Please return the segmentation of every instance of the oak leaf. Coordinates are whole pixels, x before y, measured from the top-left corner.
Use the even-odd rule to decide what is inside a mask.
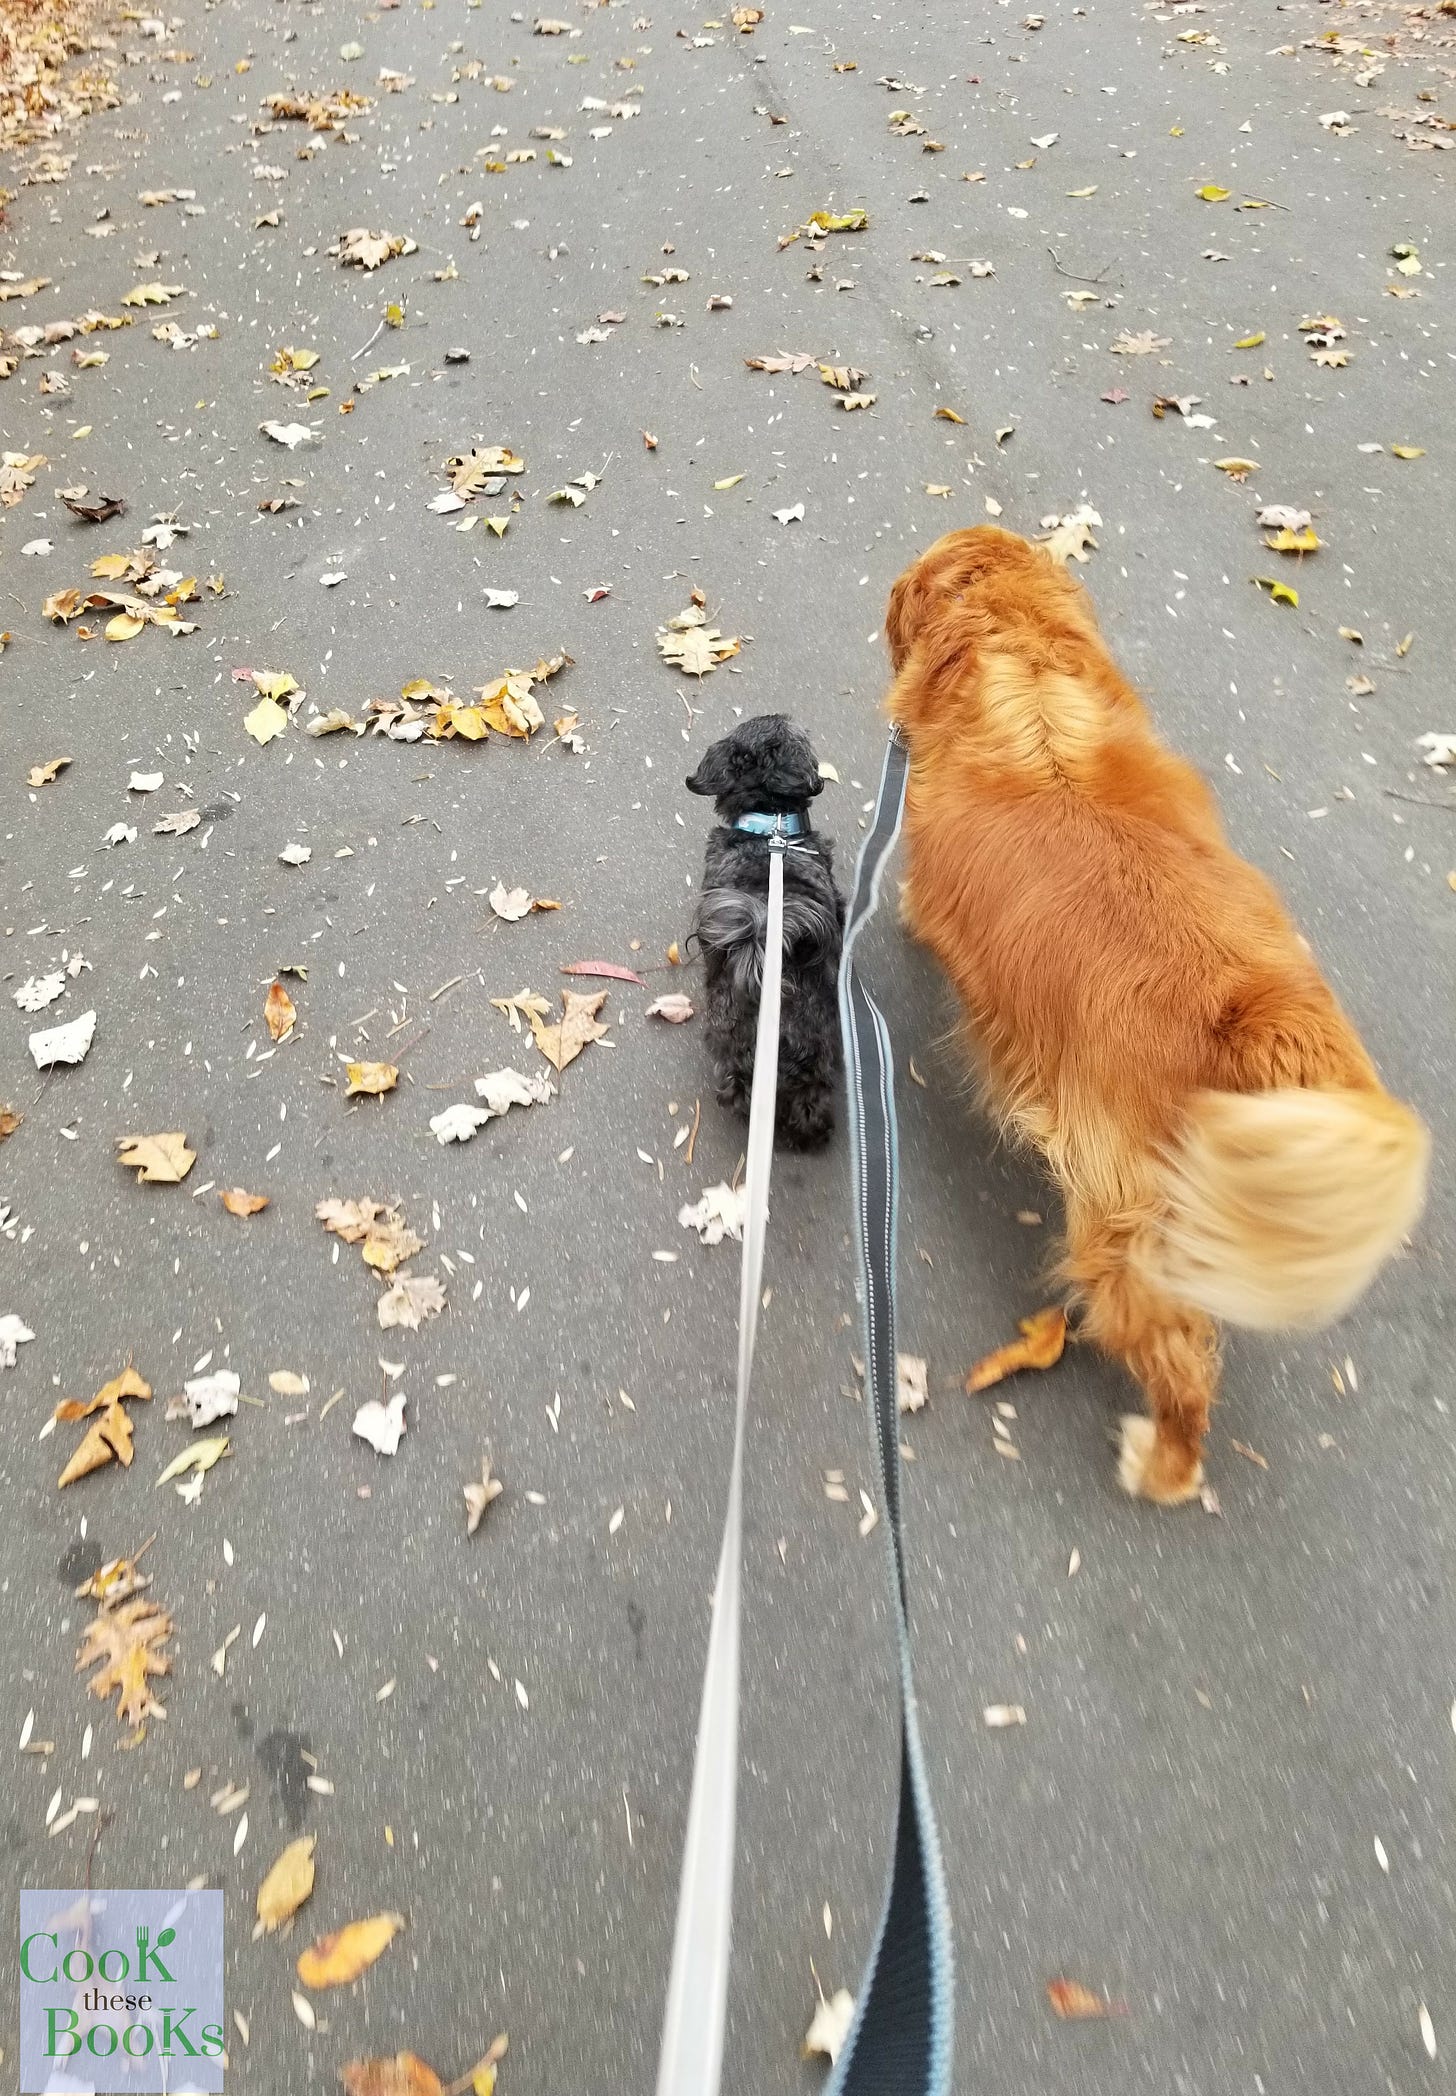
[[[76,1664],[78,1673],[89,1666],[100,1666],[88,1684],[92,1693],[103,1700],[116,1692],[118,1717],[135,1726],[148,1717],[166,1715],[151,1693],[150,1680],[171,1672],[171,1661],[160,1649],[173,1635],[173,1623],[166,1611],[137,1595],[112,1610],[102,1610],[87,1626]]]

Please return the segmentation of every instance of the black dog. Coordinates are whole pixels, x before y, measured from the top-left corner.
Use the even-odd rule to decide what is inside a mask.
[[[691,792],[714,797],[718,821],[706,845],[704,883],[691,930],[705,957],[707,993],[706,1016],[718,1102],[746,1118],[749,1112],[767,911],[771,834],[784,834],[784,952],[776,1133],[795,1150],[821,1147],[831,1136],[841,1056],[836,987],[846,904],[832,876],[833,844],[813,831],[806,809],[824,786],[810,740],[782,714],[750,718],[711,745],[686,785]]]

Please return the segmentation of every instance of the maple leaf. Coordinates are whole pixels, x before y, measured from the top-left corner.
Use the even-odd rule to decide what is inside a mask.
[[[480,492],[487,480],[504,475],[518,475],[525,471],[525,461],[507,446],[474,447],[468,452],[450,457],[446,462],[446,471],[456,494],[468,497]]]
[[[154,281],[136,287],[122,298],[121,303],[128,306],[141,307],[152,305],[165,305],[175,298],[184,295],[184,287],[179,285],[167,285]]]
[[[683,674],[701,678],[712,671],[719,662],[740,653],[741,641],[736,637],[725,637],[718,628],[707,623],[706,613],[700,606],[692,606],[667,621],[657,634],[657,644],[664,660],[680,669]]]
[[[196,1153],[189,1148],[185,1134],[175,1131],[160,1134],[117,1138],[119,1164],[138,1169],[139,1183],[176,1184],[186,1178],[196,1160]]]
[[[1134,333],[1123,330],[1110,346],[1111,353],[1126,356],[1141,356],[1154,354],[1163,348],[1169,346],[1171,338],[1161,337],[1150,329]]]
[[[559,1073],[580,1054],[586,1045],[605,1036],[609,1028],[599,1023],[597,1016],[608,996],[607,990],[586,995],[568,990],[562,993],[563,1016],[560,1022],[547,1024],[533,1011],[530,1016],[536,1046]]]
[[[425,1319],[436,1316],[444,1309],[446,1299],[444,1287],[437,1277],[399,1273],[388,1291],[379,1299],[377,1307],[378,1322],[381,1329],[401,1328],[418,1330]]]
[[[151,1693],[151,1679],[170,1673],[171,1661],[160,1649],[172,1638],[174,1625],[166,1611],[136,1595],[112,1610],[103,1609],[87,1626],[76,1664],[77,1673],[89,1666],[98,1666],[88,1685],[93,1694],[104,1700],[116,1692],[118,1717],[135,1726],[148,1717],[166,1715]]]
[[[392,257],[416,252],[416,244],[412,239],[387,232],[374,233],[364,228],[353,228],[340,235],[334,251],[345,265],[355,265],[370,273]]]
[[[997,1349],[976,1363],[965,1379],[965,1388],[968,1394],[983,1390],[1024,1368],[1047,1369],[1061,1358],[1066,1338],[1066,1318],[1064,1309],[1053,1305],[1019,1321],[1021,1338]]]

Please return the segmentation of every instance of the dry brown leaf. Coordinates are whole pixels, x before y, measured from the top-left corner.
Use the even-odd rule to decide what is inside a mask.
[[[579,1055],[587,1044],[606,1035],[608,1028],[598,1022],[597,1015],[608,997],[606,990],[587,995],[566,990],[562,995],[563,1015],[562,1021],[548,1025],[533,1011],[529,1015],[537,1047],[546,1059],[560,1072]]]
[[[467,1510],[467,1535],[476,1533],[487,1507],[504,1492],[503,1481],[493,1476],[489,1458],[482,1458],[482,1477],[479,1483],[471,1482],[462,1487]]]
[[[339,1236],[346,1242],[355,1243],[366,1237],[375,1218],[385,1212],[385,1204],[366,1198],[354,1201],[347,1201],[329,1198],[317,1203],[315,1213],[328,1231]]]
[[[74,760],[69,756],[61,756],[32,767],[27,776],[27,785],[33,788],[40,788],[54,782],[60,772],[70,765]]]
[[[88,1430],[59,1477],[58,1484],[63,1487],[108,1464],[114,1459],[129,1467],[132,1460],[133,1445],[130,1419],[119,1401],[112,1401]]]
[[[269,1197],[250,1193],[239,1187],[221,1190],[220,1197],[223,1205],[230,1214],[244,1219],[261,1212],[269,1206]]]
[[[296,1962],[296,1972],[303,1985],[313,1989],[322,1989],[351,1983],[373,1964],[404,1925],[403,1916],[386,1912],[353,1923],[321,1937],[300,1955]]]
[[[412,2053],[401,2053],[391,2058],[360,2059],[348,2062],[339,2071],[348,2096],[443,2096],[443,2084],[429,2065]]]
[[[1102,2018],[1109,2014],[1109,2007],[1105,2000],[1075,1980],[1059,1979],[1047,1983],[1046,1990],[1051,2007],[1058,2017],[1067,2020]]]
[[[328,1230],[351,1243],[361,1243],[363,1259],[374,1269],[388,1274],[423,1248],[423,1241],[405,1224],[400,1210],[386,1210],[384,1204],[366,1198],[357,1201],[325,1200],[317,1204],[315,1214]]]
[[[4,1141],[15,1132],[22,1123],[24,1117],[16,1112],[9,1105],[2,1105],[0,1109],[0,1141]]]
[[[1051,1306],[1019,1321],[1020,1339],[997,1349],[975,1364],[967,1376],[964,1387],[969,1395],[978,1392],[1023,1369],[1048,1369],[1060,1359],[1064,1349],[1067,1329],[1065,1311],[1059,1306]]]
[[[359,1095],[378,1096],[396,1088],[399,1072],[397,1067],[384,1061],[350,1062],[346,1067],[349,1081],[345,1097]]]
[[[185,1133],[174,1131],[152,1135],[117,1138],[119,1164],[139,1170],[139,1183],[176,1184],[185,1179],[195,1162],[196,1153],[189,1148]]]
[[[263,1933],[271,1933],[292,1918],[313,1891],[315,1875],[313,1859],[316,1837],[308,1834],[288,1843],[260,1884],[256,1899],[257,1920]]]
[[[150,1680],[171,1672],[171,1661],[159,1650],[174,1634],[170,1615],[142,1597],[133,1597],[114,1609],[101,1611],[87,1626],[76,1664],[76,1672],[98,1664],[99,1668],[88,1684],[92,1694],[104,1699],[116,1692],[118,1717],[134,1726],[149,1716],[165,1715],[151,1693]]]
[[[296,1006],[280,981],[275,980],[267,994],[264,1014],[270,1035],[275,1042],[284,1038],[292,1031],[297,1019]]]

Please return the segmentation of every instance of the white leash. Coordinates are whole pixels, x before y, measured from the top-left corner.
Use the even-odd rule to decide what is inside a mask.
[[[658,2096],[719,2096],[731,1932],[735,1836],[741,1604],[742,1484],[746,1415],[760,1297],[776,1104],[782,972],[784,841],[770,839],[768,911],[750,1109],[739,1314],[739,1344],[734,1442],[727,1508],[714,1594],[656,2091]]]

